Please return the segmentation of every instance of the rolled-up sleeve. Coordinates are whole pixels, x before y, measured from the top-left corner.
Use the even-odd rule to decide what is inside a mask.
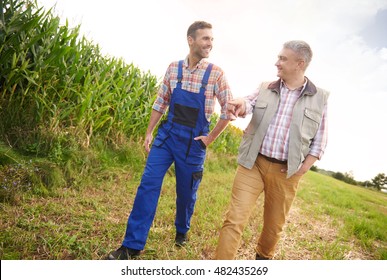
[[[170,77],[171,65],[170,65],[167,70],[162,83],[159,88],[157,96],[152,108],[153,109],[159,112],[164,114],[169,106],[171,97],[171,93],[170,82],[169,83]]]
[[[313,156],[314,156],[320,160],[324,153],[327,145],[328,137],[328,133],[327,112],[327,103],[324,108],[322,119],[317,132],[312,142],[311,147],[309,154]]]
[[[253,93],[243,98],[245,102],[246,109],[245,114],[241,117],[245,117],[247,115],[252,113],[257,99],[258,97],[259,92],[259,88],[257,88]]]
[[[231,91],[225,75],[224,72],[219,72],[221,73],[215,85],[215,94],[217,98],[219,104],[221,108],[221,112],[220,117],[222,119],[232,119],[232,116],[228,113],[227,109],[227,105],[228,101],[233,99],[232,93]]]

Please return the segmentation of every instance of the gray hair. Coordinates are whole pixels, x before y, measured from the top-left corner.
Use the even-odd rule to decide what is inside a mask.
[[[310,46],[306,42],[299,40],[294,40],[286,42],[283,45],[284,48],[287,48],[293,50],[305,63],[305,69],[307,68],[312,59],[313,54]]]

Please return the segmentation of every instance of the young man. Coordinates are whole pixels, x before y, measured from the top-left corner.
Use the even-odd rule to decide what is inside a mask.
[[[312,52],[310,46],[302,41],[289,41],[284,44],[276,63],[278,80],[274,82],[266,82],[253,94],[242,99],[237,99],[229,102],[231,113],[237,116],[253,113],[252,118],[244,134],[240,147],[238,158],[238,167],[233,185],[231,202],[221,231],[215,259],[234,259],[236,255],[242,233],[260,193],[265,192],[264,202],[263,229],[260,235],[256,249],[256,259],[273,259],[276,245],[279,240],[286,218],[296,193],[297,187],[300,179],[310,168],[316,160],[322,158],[327,142],[327,104],[328,92],[315,86],[304,74],[312,58]]]
[[[212,143],[228,125],[230,118],[227,114],[227,102],[233,98],[224,73],[218,66],[211,64],[204,60],[209,57],[213,42],[212,28],[211,24],[201,21],[196,21],[188,28],[187,37],[189,48],[189,53],[185,60],[178,61],[171,63],[167,70],[152,111],[148,128],[146,133],[144,147],[149,154],[141,182],[138,188],[133,207],[128,219],[125,237],[120,248],[110,253],[107,258],[112,260],[119,259],[129,259],[139,255],[144,248],[152,222],[154,218],[164,176],[171,164],[175,164],[177,195],[175,225],[176,229],[175,244],[182,247],[187,241],[187,233],[190,227],[190,222],[196,200],[196,194],[202,178],[206,151],[206,147]],[[209,131],[210,118],[214,111],[216,97],[221,107],[221,113],[220,118],[213,130]],[[169,107],[167,120],[160,125],[156,136],[151,148],[154,129]]]

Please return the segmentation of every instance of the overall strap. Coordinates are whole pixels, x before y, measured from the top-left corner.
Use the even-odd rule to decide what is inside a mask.
[[[178,73],[177,80],[178,78],[177,87],[181,88],[181,83],[183,76],[183,68],[182,70],[183,64],[183,60],[180,60],[178,66]]]
[[[202,85],[200,89],[200,93],[203,94],[205,93],[206,87],[208,83],[209,78],[213,65],[214,64],[210,63],[207,68],[202,80]]]

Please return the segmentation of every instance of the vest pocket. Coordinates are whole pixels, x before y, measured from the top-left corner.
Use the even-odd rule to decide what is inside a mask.
[[[248,154],[250,150],[250,146],[251,146],[254,135],[250,134],[244,134],[241,142],[239,148],[238,158],[247,158]]]
[[[255,106],[254,107],[253,114],[250,122],[248,126],[245,130],[245,133],[249,134],[253,134],[254,133],[261,122],[266,111],[268,104],[264,102],[256,102]]]
[[[309,145],[316,134],[318,130],[319,126],[321,122],[322,116],[321,114],[312,110],[308,108],[305,108],[304,112],[304,116],[302,124],[302,135],[303,143]]]

